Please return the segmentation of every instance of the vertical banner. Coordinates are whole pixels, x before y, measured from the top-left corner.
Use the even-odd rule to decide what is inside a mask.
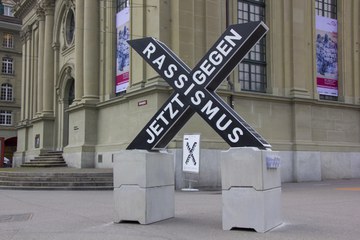
[[[117,40],[116,65],[116,80],[115,93],[125,92],[129,83],[130,61],[130,46],[126,43],[130,38],[129,25],[130,27],[130,8],[128,7],[122,10],[116,14],[116,18]]]
[[[184,135],[183,142],[183,171],[186,172],[199,173],[199,169],[200,151],[200,135],[196,134],[197,135]]]
[[[334,96],[338,96],[338,39],[337,20],[335,19],[320,16],[316,16],[316,53],[317,75],[317,90],[319,94],[323,95]]]

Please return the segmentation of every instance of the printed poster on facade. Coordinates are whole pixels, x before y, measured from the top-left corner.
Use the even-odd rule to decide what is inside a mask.
[[[338,20],[320,16],[316,16],[316,53],[317,75],[317,90],[319,94],[323,95],[334,96],[338,96],[338,40],[337,21]]]
[[[196,134],[192,135],[184,135],[183,142],[183,171],[186,172],[199,173],[199,169],[200,151],[200,136],[199,134]]]
[[[125,92],[129,83],[130,61],[130,47],[126,41],[130,39],[130,34],[129,30],[130,22],[130,11],[128,7],[117,13],[116,18],[117,39],[116,62],[116,84],[115,93]]]

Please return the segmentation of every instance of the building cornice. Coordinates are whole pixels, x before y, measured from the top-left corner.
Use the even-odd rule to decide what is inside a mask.
[[[0,21],[0,28],[10,30],[16,31],[20,31],[21,29],[21,24],[17,24],[6,22]]]
[[[23,19],[33,8],[35,6],[40,2],[42,1],[40,0],[25,0],[18,2],[14,7],[14,16],[20,19]]]

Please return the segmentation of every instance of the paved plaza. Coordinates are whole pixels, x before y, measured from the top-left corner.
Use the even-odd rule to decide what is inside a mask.
[[[248,230],[241,230],[223,231],[221,216],[221,192],[175,192],[175,218],[148,225],[141,225],[133,223],[113,224],[113,191],[34,191],[12,190],[0,190],[0,240],[79,240],[83,239],[90,240],[144,240],[167,240],[174,239],[182,240],[219,239],[223,240],[238,239],[256,239],[277,240],[286,239],[347,240],[358,240],[360,236],[360,179],[353,179],[349,180],[335,180],[320,182],[296,183],[287,183],[282,186],[283,224],[267,233],[258,233]]]

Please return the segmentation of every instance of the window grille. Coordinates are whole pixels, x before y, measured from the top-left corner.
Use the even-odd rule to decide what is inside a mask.
[[[2,57],[2,73],[5,74],[13,74],[13,59],[8,57],[4,57],[3,59]]]
[[[3,13],[5,16],[14,17],[13,8],[14,7],[4,5],[3,11],[5,12]]]
[[[0,125],[5,125],[7,126],[12,125],[12,112],[7,110],[0,110]]]
[[[337,0],[315,0],[315,7],[316,15],[330,18],[337,19]]]
[[[0,99],[3,101],[12,101],[13,99],[13,89],[11,84],[6,83],[1,85],[1,94]]]
[[[117,12],[119,12],[124,9],[124,8],[129,7],[130,3],[129,2],[131,1],[127,0],[117,0],[117,3],[116,8]]]
[[[267,87],[266,76],[266,41],[263,37],[252,49],[244,59],[239,65],[239,82],[242,90],[246,91],[265,92]],[[265,0],[238,0],[238,23],[244,23],[256,21],[265,21]]]
[[[3,47],[8,48],[13,48],[14,46],[14,38],[13,34],[5,33],[3,37]]]

